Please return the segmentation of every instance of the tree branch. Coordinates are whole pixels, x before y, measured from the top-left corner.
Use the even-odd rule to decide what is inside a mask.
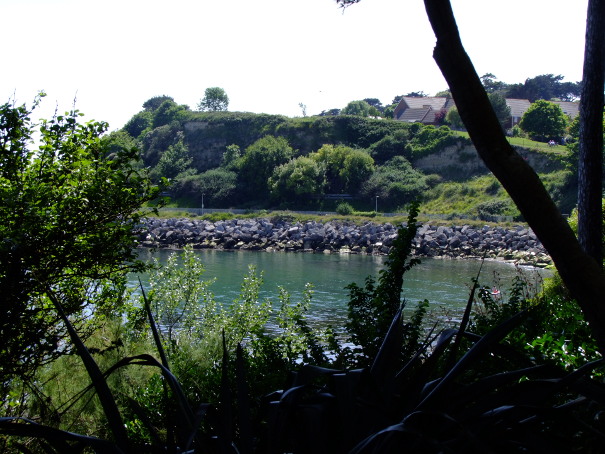
[[[551,256],[564,282],[578,302],[591,327],[601,351],[605,351],[605,278],[597,262],[584,252],[570,227],[553,202],[536,173],[508,143],[479,78],[462,44],[449,0],[425,0],[425,8],[437,40],[433,56],[448,83],[460,115],[481,158],[507,191],[532,229]]]

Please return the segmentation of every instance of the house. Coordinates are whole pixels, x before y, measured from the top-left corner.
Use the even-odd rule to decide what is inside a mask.
[[[575,117],[579,115],[579,102],[557,101],[551,101],[554,103],[559,105],[564,113],[568,116],[569,116],[571,120],[575,119]]]
[[[418,122],[426,124],[437,124],[436,115],[441,112],[447,113],[450,108],[454,106],[453,98],[448,97],[403,97],[395,109],[393,118],[396,120],[413,123]]]
[[[395,120],[414,123],[417,122],[434,125],[438,123],[439,118],[435,116],[440,112],[447,113],[455,104],[452,98],[448,97],[403,97],[395,109],[393,117]],[[523,115],[531,105],[530,101],[526,99],[522,99],[506,98],[506,104],[510,108],[511,114],[510,120],[507,124],[507,128],[511,128],[520,122]],[[560,106],[564,113],[573,119],[579,114],[579,102],[552,101]]]
[[[519,123],[525,112],[527,111],[531,104],[529,100],[525,99],[506,98],[505,101],[510,110],[510,121],[507,123],[506,128],[511,128]]]

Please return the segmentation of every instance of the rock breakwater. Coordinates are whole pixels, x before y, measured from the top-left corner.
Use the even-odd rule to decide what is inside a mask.
[[[397,233],[397,226],[389,223],[379,224],[368,222],[361,225],[342,221],[328,221],[324,223],[315,221],[295,222],[280,218],[234,219],[214,222],[199,219],[181,218],[161,219],[148,217],[142,226],[138,242],[142,248],[181,248],[188,244],[197,249],[209,248],[214,249],[332,253],[388,254]],[[478,227],[468,225],[447,227],[427,225],[421,225],[414,241],[415,255],[431,257],[472,258],[488,258],[544,266],[551,263],[550,258],[532,231],[521,226],[510,228],[488,226]]]

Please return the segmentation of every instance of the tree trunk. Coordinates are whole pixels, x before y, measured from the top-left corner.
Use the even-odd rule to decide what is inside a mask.
[[[570,227],[550,197],[536,173],[508,143],[479,78],[470,59],[463,48],[451,6],[448,0],[424,0],[427,14],[437,39],[433,55],[449,86],[461,117],[481,158],[507,191],[528,223],[551,256],[564,282],[578,302],[592,330],[601,352],[605,352],[605,278],[598,263],[583,250]]]
[[[605,0],[589,0],[587,15],[587,22],[580,113],[579,155],[578,172],[578,239],[585,251],[595,259],[598,263],[602,263],[602,178],[603,156],[603,116],[605,73]]]

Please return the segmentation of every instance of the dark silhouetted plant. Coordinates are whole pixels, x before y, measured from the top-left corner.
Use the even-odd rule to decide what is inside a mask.
[[[398,233],[387,258],[385,268],[381,270],[377,284],[373,277],[366,278],[365,286],[361,287],[354,283],[347,286],[349,293],[347,331],[354,347],[350,348],[350,358],[357,366],[370,364],[375,357],[394,317],[402,309],[404,302],[401,298],[404,273],[419,263],[419,259],[412,257],[412,245],[417,229],[418,204],[414,203],[410,205],[407,224],[398,228]],[[405,351],[404,356],[408,357],[416,352],[420,345],[422,322],[428,307],[428,302],[422,301],[418,305],[409,323],[405,325],[404,334],[406,341],[403,347]]]

